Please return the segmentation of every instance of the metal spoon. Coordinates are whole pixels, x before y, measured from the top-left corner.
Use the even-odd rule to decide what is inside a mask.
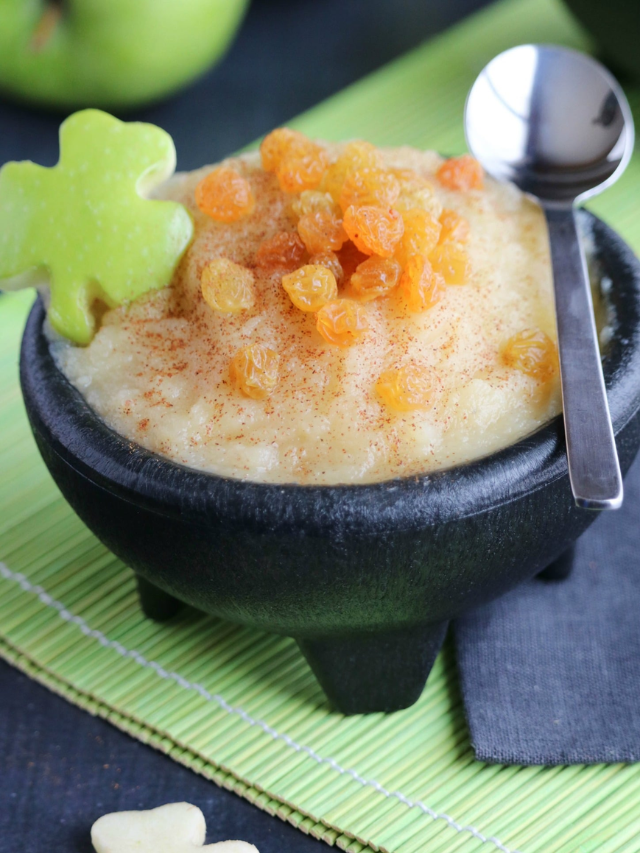
[[[522,45],[499,54],[485,67],[470,90],[465,110],[465,131],[470,150],[492,176],[501,181],[510,181],[537,199],[544,211],[548,226],[553,271],[568,465],[572,490],[577,506],[594,509],[617,509],[622,503],[623,487],[602,372],[586,262],[576,225],[574,205],[605,189],[619,177],[631,158],[634,134],[632,117],[625,95],[608,71],[592,58],[568,49],[543,45]]]

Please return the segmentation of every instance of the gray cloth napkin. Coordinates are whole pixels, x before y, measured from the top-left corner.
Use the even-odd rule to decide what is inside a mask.
[[[541,765],[640,761],[640,457],[625,479],[625,503],[620,511],[603,514],[576,544],[571,574],[564,580],[534,580],[457,621],[454,627],[460,680],[472,745],[479,760],[499,764]]]

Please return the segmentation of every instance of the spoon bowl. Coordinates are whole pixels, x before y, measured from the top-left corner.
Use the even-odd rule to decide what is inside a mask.
[[[555,46],[523,45],[508,50],[494,58],[479,75],[468,96],[465,113],[465,126],[469,148],[496,180],[512,182],[544,203],[580,203],[613,183],[627,166],[633,150],[633,121],[626,97],[613,77],[600,63],[576,51]]]

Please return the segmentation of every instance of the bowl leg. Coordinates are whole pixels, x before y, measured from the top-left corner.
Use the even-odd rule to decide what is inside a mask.
[[[573,545],[563,553],[553,562],[538,574],[537,577],[546,581],[561,581],[567,579],[570,575],[573,567],[574,551]]]
[[[169,619],[177,613],[181,606],[180,601],[151,583],[149,581],[137,574],[138,593],[141,606],[145,616],[156,621],[165,621]]]
[[[330,701],[338,711],[346,715],[375,712],[390,712],[408,707],[418,700],[445,636],[448,623],[442,622],[399,631],[313,639],[298,639],[298,644]]]

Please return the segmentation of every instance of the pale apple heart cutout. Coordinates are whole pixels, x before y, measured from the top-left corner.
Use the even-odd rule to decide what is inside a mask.
[[[60,127],[60,160],[52,169],[29,162],[8,162],[0,171],[0,288],[7,290],[47,284],[50,290],[49,318],[56,331],[79,345],[89,344],[96,326],[93,308],[97,299],[111,309],[150,291],[168,286],[178,263],[193,237],[193,222],[185,207],[173,201],[148,200],[147,196],[174,172],[176,160],[174,142],[164,130],[149,124],[123,122],[99,110],[84,110],[71,115]]]
[[[152,810],[118,812],[105,815],[95,822],[91,831],[91,841],[97,853],[193,853],[197,850],[201,853],[259,853],[256,847],[244,841],[225,841],[204,846],[206,831],[205,817],[198,807],[185,802],[166,804]]]

